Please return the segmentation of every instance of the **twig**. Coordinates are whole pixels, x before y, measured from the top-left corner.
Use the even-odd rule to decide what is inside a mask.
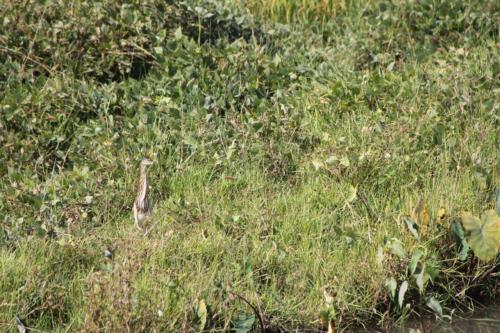
[[[23,54],[22,52],[4,47],[0,47],[0,51],[2,51],[6,53],[9,53],[17,55],[22,57],[38,65],[48,72],[48,73],[52,75],[54,73],[53,72],[48,66],[33,58],[28,55]]]
[[[471,281],[473,282],[478,281],[482,281],[484,279],[489,275],[496,269],[500,267],[500,264],[495,264],[482,274],[480,275],[476,278]]]
[[[128,45],[130,45],[137,49],[141,51],[145,54],[147,55],[156,61],[156,57],[151,53],[142,47],[135,43],[131,43]]]
[[[156,224],[153,224],[149,229],[148,228],[144,234],[144,236],[146,236],[155,228]]]

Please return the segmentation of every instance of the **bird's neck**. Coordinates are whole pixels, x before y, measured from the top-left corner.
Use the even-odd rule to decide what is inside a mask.
[[[140,171],[140,183],[143,184],[147,184],[147,175],[146,168],[145,166],[141,166]]]
[[[141,206],[142,206],[142,204],[146,199],[148,191],[148,187],[146,171],[146,167],[141,165],[140,170],[140,176],[138,192],[136,200],[136,203]]]

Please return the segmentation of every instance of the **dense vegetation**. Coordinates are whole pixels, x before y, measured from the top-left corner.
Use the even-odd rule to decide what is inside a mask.
[[[123,1],[3,0],[0,5],[0,331],[15,332],[16,316],[27,326],[43,331],[208,331],[213,330],[258,331],[263,324],[268,331],[350,329],[358,325],[387,325],[415,314],[433,312],[442,317],[451,316],[452,310],[470,308],[498,297],[500,184],[498,150],[499,106],[499,42],[500,5],[498,1],[297,1],[195,1],[135,0]],[[145,235],[134,228],[131,213],[140,161],[144,156],[156,160],[151,170],[154,228]]]

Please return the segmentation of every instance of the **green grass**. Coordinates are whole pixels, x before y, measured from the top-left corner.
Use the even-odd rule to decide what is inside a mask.
[[[470,253],[466,261],[460,261],[448,227],[466,210],[476,215],[495,207],[495,189],[500,186],[498,151],[499,96],[498,5],[495,1],[474,1],[465,6],[460,1],[386,2],[324,2],[327,9],[305,15],[295,11],[308,1],[244,2],[251,11],[235,3],[191,1],[192,7],[165,4],[158,0],[150,0],[125,6],[104,0],[103,10],[80,0],[74,7],[26,1],[33,8],[0,36],[0,214],[0,331],[14,332],[16,314],[28,326],[41,331],[74,331],[226,331],[238,325],[237,314],[255,314],[239,295],[257,308],[270,328],[285,331],[318,330],[328,325],[320,320],[326,307],[324,292],[333,296],[334,322],[339,331],[372,324],[385,325],[432,311],[426,305],[431,296],[440,301],[446,316],[453,309],[470,308],[499,296],[492,268],[498,267],[499,259],[482,263]],[[131,210],[141,157],[156,159],[150,170],[154,208],[151,232],[145,235],[134,228]],[[419,288],[415,276],[406,270],[417,249],[424,253],[418,267],[436,267],[439,274]],[[410,282],[402,309],[385,286],[388,278]],[[80,33],[92,37],[101,26],[100,38],[92,43],[66,29],[59,33],[49,19],[82,27]],[[5,26],[21,9],[9,1],[0,6],[0,20]],[[419,226],[419,241],[410,233],[404,219],[411,216]],[[424,202],[430,219],[415,217],[419,202]],[[405,255],[399,259],[393,248],[400,239]],[[199,305],[202,299],[208,307],[206,319]],[[114,253],[111,259],[104,255],[105,249]],[[335,20],[327,18],[335,8]],[[254,331],[260,330],[255,318]]]

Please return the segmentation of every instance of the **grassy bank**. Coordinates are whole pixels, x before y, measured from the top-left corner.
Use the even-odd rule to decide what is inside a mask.
[[[500,207],[498,147],[499,97],[499,6],[496,1],[422,1],[320,2],[323,6],[304,6],[308,1],[232,2],[190,1],[186,4],[159,0],[135,1],[67,2],[5,1],[0,5],[0,224],[0,331],[15,332],[15,316],[39,331],[237,331],[259,331],[259,315],[269,331],[346,330],[369,324],[388,325],[418,312],[449,316],[455,308],[470,308],[498,297],[498,258],[478,261],[478,243],[461,236],[464,210],[476,216]],[[154,227],[146,236],[134,228],[131,211],[138,175],[138,164],[144,156],[155,160],[150,172]]]

